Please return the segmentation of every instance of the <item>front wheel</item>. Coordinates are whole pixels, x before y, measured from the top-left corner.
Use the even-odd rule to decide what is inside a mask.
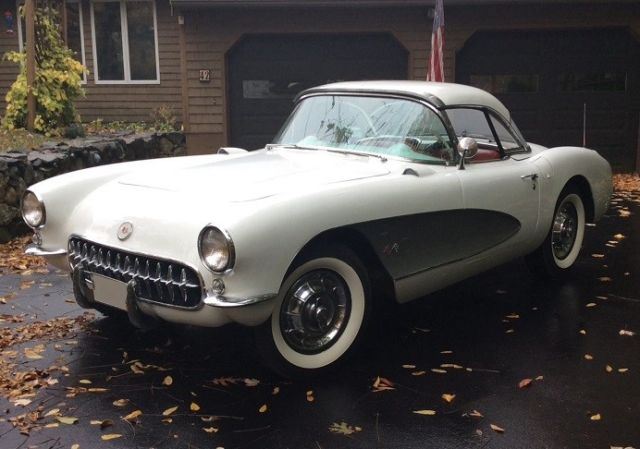
[[[525,259],[533,272],[547,278],[558,279],[567,273],[573,266],[577,259],[581,249],[585,228],[585,209],[581,196],[574,189],[566,188],[560,194],[555,210],[553,222],[546,238],[542,245]]]
[[[294,269],[287,275],[280,289],[271,318],[255,330],[257,348],[266,365],[285,377],[294,378],[318,374],[334,367],[348,355],[362,338],[370,313],[370,288],[368,274],[362,263],[350,249],[340,246],[334,246],[318,251],[311,251],[297,262]]]

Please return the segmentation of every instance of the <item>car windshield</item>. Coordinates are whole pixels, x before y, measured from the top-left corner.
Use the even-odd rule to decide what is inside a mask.
[[[275,144],[292,145],[307,149],[322,149],[352,153],[367,154],[430,163],[444,163],[453,159],[453,147],[445,127],[437,114],[426,106],[415,101],[393,98],[362,96],[334,95],[311,96],[300,102],[274,141]]]

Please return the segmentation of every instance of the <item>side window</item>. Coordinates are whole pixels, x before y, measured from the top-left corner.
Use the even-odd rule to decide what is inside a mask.
[[[477,140],[479,144],[492,144],[497,145],[495,139],[488,122],[484,111],[477,109],[463,108],[447,109],[448,116],[458,138],[467,137],[471,137]]]
[[[497,119],[490,113],[490,118],[495,130],[497,134],[503,149],[507,151],[521,149],[522,147],[517,138],[503,125],[501,121]]]

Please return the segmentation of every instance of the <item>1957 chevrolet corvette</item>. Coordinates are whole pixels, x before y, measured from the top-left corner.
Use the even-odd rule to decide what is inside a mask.
[[[36,233],[27,253],[44,256],[53,264],[71,272],[76,300],[81,306],[111,313],[125,311],[132,323],[143,328],[162,320],[213,327],[235,322],[254,327],[257,346],[267,365],[289,377],[321,372],[342,361],[361,339],[375,301],[393,298],[402,304],[523,255],[535,272],[552,277],[563,276],[574,264],[580,251],[586,222],[599,220],[607,208],[612,190],[611,167],[596,151],[575,147],[546,148],[525,141],[502,102],[482,90],[463,85],[404,81],[338,82],[308,90],[297,97],[295,109],[272,144],[254,153],[234,148],[222,149],[218,154],[116,164],[83,170],[49,179],[30,187],[23,197],[22,217]]]

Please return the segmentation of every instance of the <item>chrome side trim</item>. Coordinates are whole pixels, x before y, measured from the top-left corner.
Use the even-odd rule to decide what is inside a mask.
[[[275,299],[278,294],[267,294],[249,298],[240,298],[228,297],[220,295],[212,295],[205,297],[204,302],[206,306],[221,308],[235,308],[249,306]]]
[[[45,257],[50,256],[57,256],[66,255],[67,251],[65,249],[51,250],[45,250],[34,244],[29,244],[25,249],[25,254],[31,256],[41,256]]]

